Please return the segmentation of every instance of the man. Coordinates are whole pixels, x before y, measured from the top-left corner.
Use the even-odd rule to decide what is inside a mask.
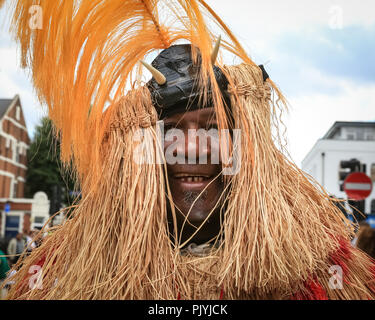
[[[165,119],[164,124],[165,128],[172,126],[181,130],[185,133],[185,143],[183,152],[186,156],[182,163],[167,164],[168,180],[176,210],[180,210],[180,214],[177,215],[181,238],[181,242],[185,242],[191,237],[198,244],[206,243],[213,239],[220,232],[220,209],[217,205],[222,195],[224,187],[221,176],[221,164],[211,163],[211,142],[210,140],[207,149],[202,152],[208,157],[208,163],[199,163],[199,146],[202,142],[193,135],[187,133],[196,130],[208,130],[208,127],[216,124],[214,108],[210,108],[180,113]],[[188,154],[193,154],[193,159],[196,164],[188,164]],[[173,225],[171,209],[169,209],[169,224]],[[165,142],[166,149],[170,146],[171,142]],[[182,227],[186,216],[188,222]],[[211,210],[215,211],[210,215]],[[201,227],[199,231],[196,230]]]
[[[25,242],[22,233],[19,233],[15,236],[17,237],[12,238],[9,242],[7,250],[9,256],[10,255],[11,256],[10,259],[11,263],[14,264],[17,262],[20,256],[23,252],[25,248]]]
[[[159,119],[163,120],[164,138],[163,136],[164,154],[167,165],[167,178],[173,201],[173,209],[177,212],[176,217],[177,236],[180,243],[193,244],[215,243],[220,232],[223,206],[224,188],[222,169],[222,163],[220,157],[220,142],[215,109],[212,101],[208,101],[205,106],[199,103],[199,97],[193,93],[190,83],[194,76],[193,64],[191,58],[191,45],[176,45],[165,50],[154,60],[153,64],[157,65],[169,76],[165,79],[168,83],[169,78],[179,79],[182,81],[174,81],[170,88],[175,96],[174,86],[182,89],[178,91],[177,96],[171,97],[170,93],[164,94],[158,94],[158,99],[171,100],[171,104],[165,103],[162,107],[155,101],[156,108],[159,112]],[[168,205],[168,218],[170,230],[174,230],[172,208]],[[151,93],[157,92],[158,85],[156,81],[152,80],[148,83]],[[145,64],[153,72],[152,66]],[[165,64],[165,56],[169,57]],[[224,78],[223,86],[227,85]]]
[[[42,100],[46,102],[61,141],[62,159],[68,163],[72,160],[81,185],[82,199],[74,209],[73,217],[44,239],[42,245],[34,250],[14,277],[8,298],[51,299],[370,299],[374,298],[374,264],[360,251],[350,247],[351,227],[326,193],[316,188],[295,165],[284,156],[278,142],[278,122],[277,109],[286,101],[262,67],[252,62],[231,32],[204,1],[169,1],[163,4],[163,14],[159,15],[159,1],[66,1],[60,4],[49,2],[39,8],[46,22],[41,29],[30,29],[28,13],[32,0],[18,1],[15,13],[17,35],[23,55],[22,65],[32,67],[34,84]],[[221,26],[226,38],[222,46],[245,62],[235,66],[223,66],[216,60],[220,45],[220,37],[215,45],[204,18],[205,13]],[[143,63],[153,75],[145,86],[137,76],[142,73],[140,61],[156,49],[162,49],[150,65]],[[217,129],[218,135],[206,133],[209,143],[200,150],[195,134],[188,129]],[[160,127],[160,120],[164,120],[165,138]],[[202,154],[207,156],[207,163],[200,162]],[[188,44],[175,44],[187,38]],[[219,149],[220,158],[213,157]],[[28,270],[36,270],[31,277]]]

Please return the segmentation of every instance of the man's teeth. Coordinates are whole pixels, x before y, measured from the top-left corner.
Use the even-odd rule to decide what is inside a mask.
[[[177,179],[178,179],[182,182],[202,182],[208,179],[208,177],[200,176],[186,176],[184,177],[177,177]]]

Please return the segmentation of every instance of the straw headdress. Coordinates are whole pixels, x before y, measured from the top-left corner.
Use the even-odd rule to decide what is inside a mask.
[[[83,198],[73,209],[73,217],[44,239],[42,245],[22,261],[22,266],[12,279],[15,283],[9,292],[8,299],[228,299],[345,298],[362,299],[373,298],[373,264],[366,256],[348,245],[353,230],[326,193],[315,184],[283,154],[278,135],[279,111],[285,107],[285,99],[270,78],[264,81],[262,71],[249,57],[226,25],[203,0],[56,0],[52,1],[20,0],[8,3],[12,18],[11,29],[20,46],[22,67],[30,68],[33,83],[40,101],[47,106],[61,144],[61,158],[68,165],[72,164],[80,183]],[[159,164],[139,164],[133,161],[139,142],[135,137],[142,128],[144,157],[158,157],[158,141],[155,128],[157,117],[148,88],[142,84],[141,77],[145,69],[139,60],[147,61],[157,49],[165,49],[181,41],[187,42],[200,51],[201,67],[197,85],[204,96],[209,82],[220,129],[228,126],[225,107],[212,67],[214,61],[228,79],[234,127],[241,130],[241,165],[239,173],[227,179],[225,195],[227,204],[222,225],[223,242],[204,256],[181,255],[179,243],[171,245],[166,222],[166,207],[170,192],[163,182],[164,166]],[[220,28],[222,36],[221,50],[227,50],[243,61],[235,66],[226,66],[211,58],[217,36],[208,29],[209,22]],[[335,290],[330,287],[332,265],[339,265],[344,273],[343,289]],[[30,267],[41,265],[41,285],[32,286]],[[30,18],[39,19],[40,24],[30,25]]]

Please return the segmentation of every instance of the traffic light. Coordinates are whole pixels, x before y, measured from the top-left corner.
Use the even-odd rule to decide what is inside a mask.
[[[360,161],[356,159],[352,159],[348,161],[347,160],[341,161],[340,162],[339,175],[339,179],[340,191],[344,191],[343,185],[346,178],[350,173],[357,172],[361,171],[362,167]]]

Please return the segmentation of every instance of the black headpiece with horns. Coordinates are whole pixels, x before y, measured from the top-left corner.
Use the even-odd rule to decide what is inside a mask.
[[[159,119],[163,119],[176,113],[195,110],[199,108],[210,107],[213,105],[209,89],[208,93],[208,100],[204,106],[200,100],[200,91],[198,87],[197,80],[201,63],[201,57],[198,50],[197,62],[194,64],[192,59],[191,44],[183,44],[181,45],[174,45],[162,51],[153,61],[150,65],[142,61],[143,65],[152,72],[153,78],[146,84],[151,93],[153,104],[158,113]],[[218,85],[221,91],[226,104],[230,109],[230,100],[227,91],[228,81],[222,71],[218,67],[214,65],[220,45],[221,37],[219,37],[213,50],[211,58],[214,74]],[[269,77],[263,65],[258,65],[262,71],[264,82]]]
[[[197,79],[201,62],[200,56],[198,51],[197,63],[193,63],[190,44],[183,44],[181,45],[174,45],[164,50],[155,58],[151,64],[151,69],[149,64],[142,62],[152,73],[153,77],[147,84],[151,93],[153,104],[157,111],[160,119],[163,119],[176,113],[195,110],[200,108],[213,106],[210,101],[204,105],[200,104],[199,98],[200,92],[197,86]],[[217,66],[213,66],[215,77],[225,99],[228,82],[222,71]],[[216,58],[214,49],[213,60]],[[219,45],[220,39],[219,39],[215,48]],[[208,94],[210,98],[210,92]]]

